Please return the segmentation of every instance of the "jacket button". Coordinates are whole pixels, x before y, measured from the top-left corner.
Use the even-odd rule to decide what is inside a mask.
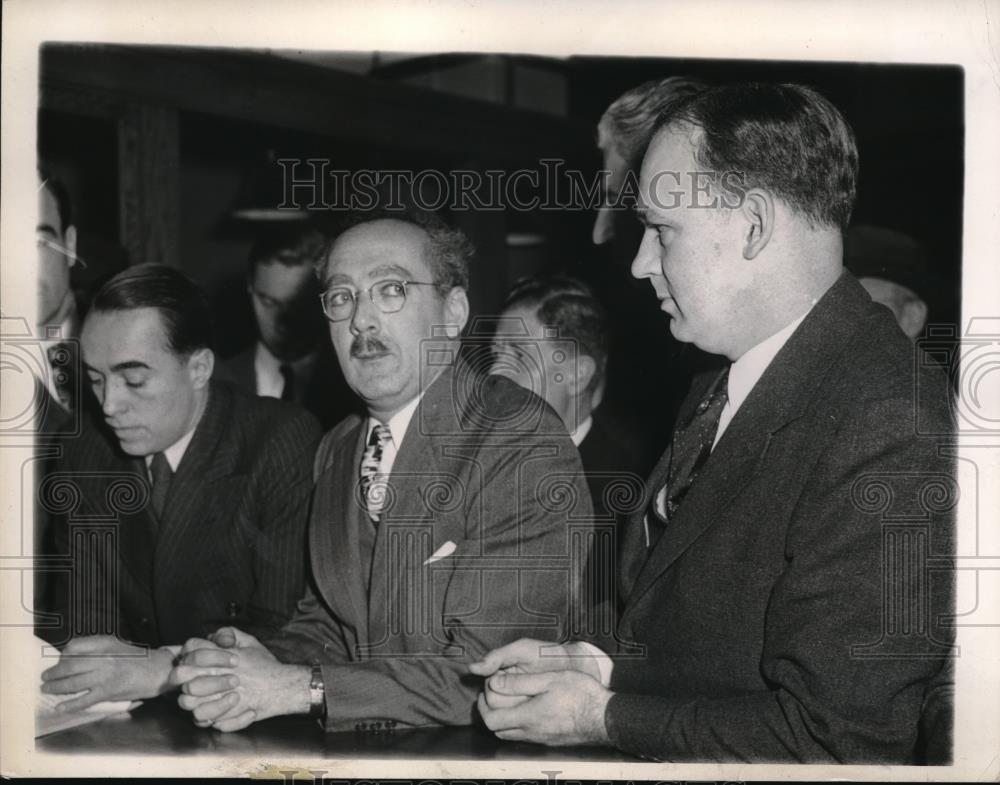
[[[238,617],[241,609],[239,603],[234,601],[230,601],[226,606],[226,613],[229,617],[233,618]]]
[[[139,619],[138,624],[141,626],[148,626],[149,624],[149,620],[147,617],[143,617]]]

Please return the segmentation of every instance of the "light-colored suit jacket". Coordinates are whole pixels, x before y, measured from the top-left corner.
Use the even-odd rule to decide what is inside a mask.
[[[526,636],[559,642],[573,634],[578,580],[593,537],[591,505],[578,454],[558,418],[542,400],[502,377],[482,375],[467,364],[448,367],[428,388],[411,421],[392,468],[387,501],[374,535],[374,553],[363,550],[363,527],[370,526],[357,486],[366,430],[363,417],[348,418],[324,438],[317,455],[316,485],[309,537],[313,587],[279,637],[264,642],[283,662],[322,663],[327,699],[326,727],[330,730],[470,724],[481,679],[468,674],[467,665],[491,649]]]

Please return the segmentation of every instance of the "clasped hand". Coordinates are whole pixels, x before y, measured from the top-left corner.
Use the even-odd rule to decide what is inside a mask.
[[[207,639],[190,638],[183,647],[177,664],[170,674],[170,683],[182,690],[177,702],[183,709],[191,711],[196,725],[226,731],[240,730],[260,719],[292,712],[286,705],[292,686],[288,673],[296,667],[281,664],[255,637],[234,628],[222,628]]]
[[[489,652],[481,661],[470,665],[470,671],[486,678],[485,686],[476,703],[485,724],[501,739],[531,741],[556,746],[579,744],[608,744],[603,713],[612,693],[598,682],[599,670],[594,659],[578,644],[553,644],[531,639],[522,639]]]

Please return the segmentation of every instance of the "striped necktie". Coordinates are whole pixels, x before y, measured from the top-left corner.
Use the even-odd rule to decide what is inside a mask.
[[[383,454],[384,447],[391,439],[391,432],[387,426],[379,424],[372,431],[362,458],[360,470],[360,482],[361,490],[369,515],[374,523],[378,524],[386,497],[386,477],[377,477]]]
[[[710,455],[717,432],[722,411],[728,399],[727,391],[729,366],[719,376],[705,397],[701,400],[690,418],[676,429],[674,434],[669,469],[664,490],[666,521],[660,514],[656,504],[659,494],[654,497],[653,509],[656,513],[655,518],[663,525],[672,518]],[[662,534],[664,528],[660,526],[650,533],[650,545]]]

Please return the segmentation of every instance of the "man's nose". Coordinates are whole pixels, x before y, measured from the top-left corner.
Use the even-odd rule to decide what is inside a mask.
[[[658,253],[656,251],[656,234],[654,230],[646,228],[644,232],[636,255],[631,264],[630,270],[633,277],[639,279],[648,278],[654,275],[662,274]]]
[[[612,209],[606,205],[602,205],[598,210],[592,232],[592,242],[596,245],[602,245],[612,240],[614,236],[614,217]]]
[[[125,395],[122,384],[111,382],[104,385],[101,389],[101,404],[103,414],[107,417],[111,417],[122,412],[126,407]]]
[[[356,334],[377,329],[380,322],[380,313],[374,304],[368,292],[358,291],[354,301],[354,307],[350,323],[352,333]]]

